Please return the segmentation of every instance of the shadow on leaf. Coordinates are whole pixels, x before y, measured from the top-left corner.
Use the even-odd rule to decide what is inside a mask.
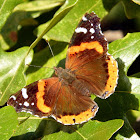
[[[105,100],[97,98],[95,100],[99,106],[99,110],[96,117],[94,118],[100,121],[106,121],[114,119],[123,119],[124,121],[124,126],[117,132],[121,135],[127,138],[129,138],[134,134],[134,130],[133,129],[129,123],[127,117],[126,119],[126,115],[127,111],[132,109],[134,110],[138,110],[139,106],[139,102],[137,98],[132,94],[131,93],[131,84],[129,80],[124,71],[124,62],[119,58],[117,59],[118,63],[119,71],[119,75],[118,84],[115,93]],[[114,135],[114,136],[115,137],[117,134]]]

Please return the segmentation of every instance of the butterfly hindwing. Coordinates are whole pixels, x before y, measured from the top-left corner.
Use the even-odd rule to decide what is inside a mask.
[[[104,99],[110,96],[114,91],[117,83],[118,75],[117,61],[113,57],[107,53],[108,49],[107,46],[107,42],[100,28],[100,23],[99,19],[96,14],[92,12],[92,13],[84,15],[76,29],[72,37],[68,50],[66,60],[65,69],[59,68],[54,67],[55,73],[57,77],[54,77],[37,81],[23,88],[15,94],[11,96],[7,103],[15,108],[16,112],[28,112],[39,117],[46,118],[50,116],[57,120],[59,122],[63,124],[68,125],[80,124],[87,121],[95,116],[98,110],[98,106],[95,102],[91,100],[90,95],[93,94],[97,95],[99,97]]]
[[[69,87],[71,86],[61,85],[61,82],[59,82],[58,78],[54,77],[48,79],[40,80],[29,85],[23,88],[15,94],[11,96],[8,102],[8,105],[12,105],[18,113],[19,112],[24,112],[24,111],[40,117],[46,118],[50,116],[54,118],[58,121],[64,124],[71,125],[80,123],[85,122],[90,119],[94,117],[98,109],[98,108],[97,104],[88,97],[82,95],[74,88]]]
[[[89,98],[88,96],[82,95],[80,91],[77,90],[80,88],[77,88],[73,85],[74,83],[71,85],[62,85],[59,91],[56,96],[56,100],[54,109],[52,114],[55,119],[60,122],[67,125],[79,124],[85,122],[94,117],[97,111],[98,111],[98,107],[96,103]]]
[[[82,19],[75,31],[70,44],[68,50],[66,61],[66,68],[72,70],[70,71],[74,71],[77,79],[81,80],[81,82],[83,82],[85,86],[89,88],[91,92],[101,98],[106,98],[114,92],[117,83],[118,75],[117,61],[110,55],[107,52],[107,42],[100,28],[100,23],[99,19],[96,14],[92,13],[90,14],[85,14]]]

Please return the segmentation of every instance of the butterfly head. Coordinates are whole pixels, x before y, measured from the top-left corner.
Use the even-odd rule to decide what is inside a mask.
[[[75,75],[68,69],[64,69],[60,67],[58,68],[54,67],[55,73],[58,77],[61,82],[62,80],[65,84],[68,83],[66,84],[71,84],[73,80],[74,82],[75,78]]]

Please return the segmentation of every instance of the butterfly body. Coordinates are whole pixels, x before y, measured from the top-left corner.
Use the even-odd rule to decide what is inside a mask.
[[[56,76],[51,78],[39,80],[23,88],[15,94],[11,96],[7,104],[13,106],[17,112],[28,112],[36,116],[44,118],[52,117],[59,122],[65,125],[69,125],[80,124],[87,121],[95,116],[98,110],[98,106],[90,97],[91,94],[94,94],[100,98],[105,99],[109,97],[115,90],[117,84],[118,74],[117,62],[111,55],[107,53],[108,48],[107,46],[107,42],[104,36],[101,31],[99,19],[96,14],[92,12],[92,13],[84,15],[76,29],[72,37],[67,53],[66,61],[65,65],[65,69],[60,67],[58,68],[54,67],[55,72]]]
[[[90,96],[90,92],[87,86],[86,88],[85,86],[81,81],[77,79],[74,71],[70,71],[69,69],[64,69],[60,67],[58,68],[54,68],[55,70],[56,75],[59,77],[59,81],[61,82],[63,86],[72,86],[70,87],[75,88],[75,90],[81,94],[86,96]]]
[[[59,81],[60,81],[64,84],[68,84],[66,85],[72,84],[72,83],[76,78],[74,74],[74,72],[72,72],[68,69],[64,69],[60,67],[58,68],[54,68],[55,70],[56,75],[59,77]]]

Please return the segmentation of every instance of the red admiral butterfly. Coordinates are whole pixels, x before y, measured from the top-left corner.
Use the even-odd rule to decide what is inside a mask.
[[[100,23],[99,19],[96,14],[92,12],[92,13],[84,15],[81,20],[72,37],[67,53],[65,69],[61,68],[54,68],[56,77],[54,77],[37,81],[23,88],[15,94],[11,96],[7,104],[13,106],[17,112],[21,112],[25,111],[37,116],[44,118],[51,116],[59,122],[68,125],[79,124],[85,122],[94,117],[98,110],[98,106],[90,97],[91,94],[95,94],[100,98],[105,99],[111,95],[114,91],[117,84],[118,74],[117,62],[112,56],[108,54],[107,41],[104,36],[102,32],[100,27]]]

